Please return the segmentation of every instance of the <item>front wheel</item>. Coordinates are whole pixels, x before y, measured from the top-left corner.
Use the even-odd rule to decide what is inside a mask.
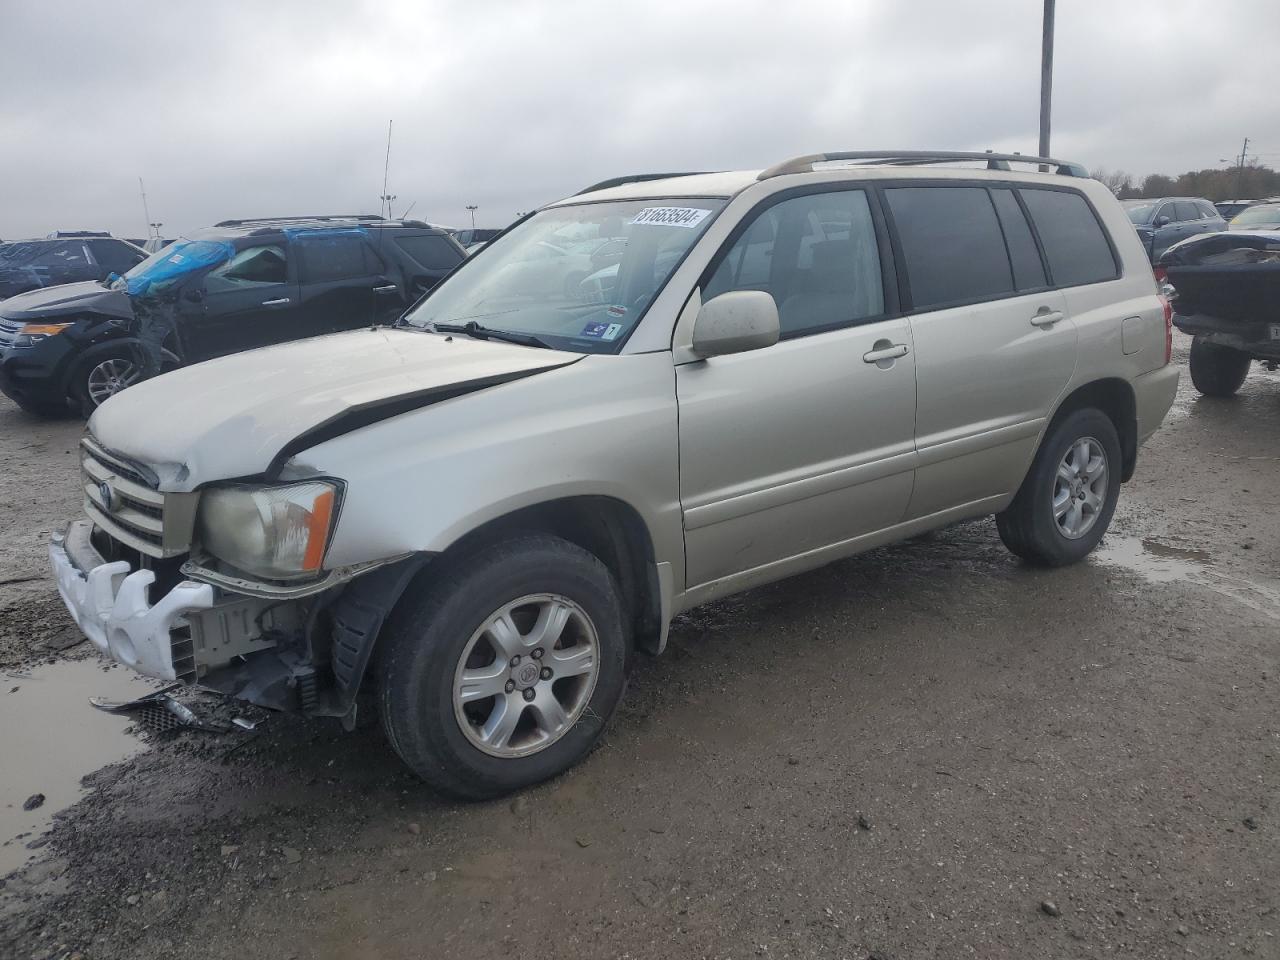
[[[1190,355],[1190,374],[1194,385],[1202,395],[1213,397],[1228,397],[1234,395],[1243,384],[1247,376],[1251,360],[1249,355],[1236,349],[1207,341],[1197,335],[1193,340]]]
[[[436,578],[429,567],[421,581],[431,584],[420,594],[406,597],[390,618],[383,639],[379,699],[384,728],[393,747],[410,768],[441,792],[465,799],[496,797],[555,776],[581,760],[592,748],[621,698],[628,650],[617,587],[607,568],[594,555],[566,541],[548,536],[527,536],[486,547]]]
[[[137,358],[131,351],[122,350],[115,353],[95,357],[82,365],[73,380],[71,387],[72,397],[79,405],[86,416],[111,397],[139,381],[143,374]]]
[[[998,530],[1004,545],[1022,559],[1044,566],[1060,566],[1076,562],[1091,552],[1105,534],[1113,515],[1120,490],[1122,463],[1118,435],[1112,420],[1098,409],[1084,409],[1073,412],[1052,427],[1042,443],[1029,472],[1010,507],[996,517]]]

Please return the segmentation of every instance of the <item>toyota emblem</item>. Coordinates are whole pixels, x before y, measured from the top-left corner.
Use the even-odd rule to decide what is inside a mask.
[[[98,490],[104,509],[109,512],[114,512],[116,505],[116,492],[108,481],[101,481],[98,487]]]

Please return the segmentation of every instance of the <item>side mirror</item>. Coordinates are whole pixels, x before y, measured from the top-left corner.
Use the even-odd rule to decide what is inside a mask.
[[[1155,219],[1154,225],[1157,229],[1165,226],[1172,222],[1170,217],[1162,215]]]
[[[715,297],[702,305],[695,320],[693,331],[693,351],[702,358],[750,351],[770,346],[778,341],[780,333],[779,318],[776,303],[770,294],[760,291],[745,290],[728,292]]]

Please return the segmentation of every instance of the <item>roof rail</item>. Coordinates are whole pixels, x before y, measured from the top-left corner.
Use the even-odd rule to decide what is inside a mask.
[[[693,171],[689,172],[646,173],[618,177],[605,180],[594,184],[577,192],[574,196],[581,195],[631,183],[643,182],[663,179],[702,175],[709,171]]]
[[[45,238],[50,239],[87,238],[110,238],[113,236],[109,232],[103,231],[73,230],[69,231],[55,230],[47,234]]]
[[[231,227],[255,224],[263,224],[308,221],[380,221],[384,219],[381,215],[363,214],[331,215],[308,215],[273,217],[258,217],[224,220],[213,225],[217,227]]]
[[[813,154],[793,158],[768,168],[759,174],[758,179],[763,180],[788,174],[811,172],[815,164],[825,162],[856,161],[860,164],[926,165],[960,161],[985,161],[989,170],[1010,170],[1010,162],[1053,167],[1058,175],[1087,178],[1089,174],[1082,165],[1068,161],[1017,154],[1004,154],[991,152],[929,151],[904,150],[900,151],[860,151]]]

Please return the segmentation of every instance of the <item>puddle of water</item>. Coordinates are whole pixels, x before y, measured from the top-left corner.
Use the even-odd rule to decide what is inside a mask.
[[[1092,556],[1100,563],[1121,567],[1136,573],[1152,583],[1186,582],[1202,586],[1273,619],[1280,620],[1280,586],[1268,585],[1229,575],[1213,568],[1213,558],[1205,551],[1178,547],[1150,539],[1107,536]]]
[[[1207,552],[1179,548],[1147,539],[1107,536],[1092,556],[1104,564],[1120,566],[1138,573],[1152,583],[1164,583],[1182,580],[1190,580],[1212,562]]]
[[[0,877],[22,866],[33,853],[24,846],[47,828],[54,814],[79,800],[84,792],[79,783],[85,775],[144,749],[144,743],[124,731],[132,720],[97,710],[87,702],[91,695],[122,701],[139,697],[155,689],[154,684],[120,667],[104,670],[105,662],[95,657],[0,673]],[[37,792],[45,794],[44,804],[32,811],[22,810],[24,801]]]

